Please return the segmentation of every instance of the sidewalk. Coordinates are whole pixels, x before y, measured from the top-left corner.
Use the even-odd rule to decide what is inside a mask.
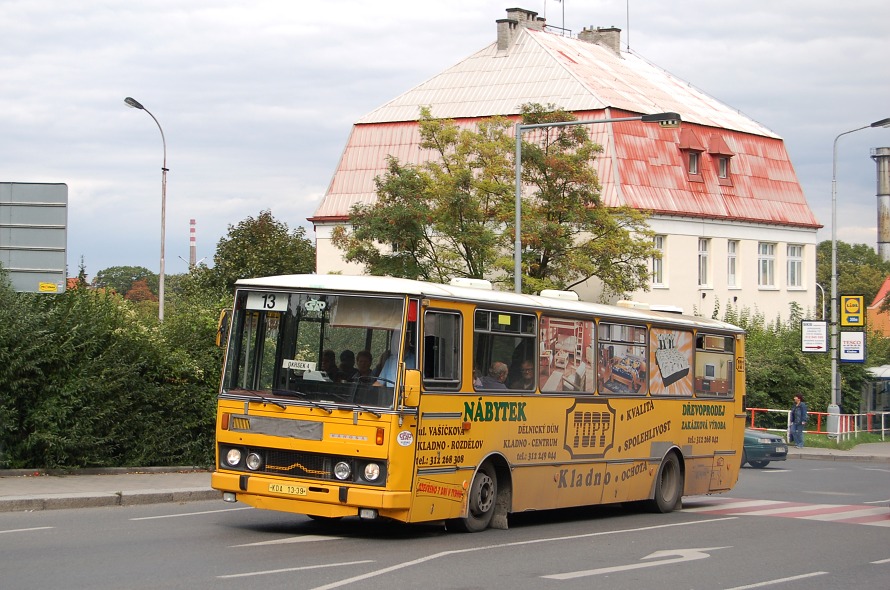
[[[0,471],[0,512],[23,511],[110,506],[122,506],[172,502],[177,503],[205,500],[221,500],[221,493],[210,488],[210,473],[196,468],[181,467],[177,468],[163,468],[87,470],[76,475],[49,475],[41,471]],[[890,463],[890,441],[882,443],[862,444],[848,451],[806,447],[802,449],[791,447],[788,456],[789,460],[804,459],[872,461]]]
[[[158,468],[89,470],[85,473],[76,475],[48,475],[43,472],[18,470],[6,472],[0,469],[0,512],[23,511],[110,506],[122,506],[172,502],[177,503],[204,500],[221,499],[221,492],[211,489],[209,472],[192,468]]]

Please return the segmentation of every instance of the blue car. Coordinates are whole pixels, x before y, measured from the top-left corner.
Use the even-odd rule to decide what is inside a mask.
[[[786,442],[782,437],[763,430],[749,429],[745,430],[743,455],[742,456],[742,467],[746,462],[755,468],[763,468],[773,461],[784,461],[787,457],[788,447]]]

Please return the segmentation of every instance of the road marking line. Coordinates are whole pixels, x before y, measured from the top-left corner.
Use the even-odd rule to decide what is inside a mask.
[[[771,580],[763,582],[730,588],[724,590],[746,590],[769,586],[790,581],[794,581],[827,574],[829,573],[822,571],[812,572],[812,573]]]
[[[704,505],[681,509],[684,512],[703,512],[719,510],[733,510],[745,508],[762,507],[783,505],[788,503],[782,501],[766,500],[752,500],[734,501],[730,499],[721,499],[717,502],[712,504],[710,503]]]
[[[217,576],[218,579],[225,579],[273,574],[307,570],[328,568],[368,563],[372,563],[374,560],[360,560],[362,561],[347,562],[309,566],[304,566],[271,570],[224,575]]]
[[[801,517],[805,519],[821,521],[832,521],[846,519],[850,519],[869,516],[877,516],[887,514],[887,508],[876,508],[854,509],[841,512],[814,515]],[[852,506],[848,508],[856,508]]]
[[[217,510],[206,511],[187,513],[162,515],[145,517],[132,518],[128,520],[134,521],[151,520],[156,519],[173,518],[185,516],[190,516],[210,514],[253,509],[250,507],[241,507],[239,508],[229,508]]]
[[[314,535],[304,535],[300,536],[290,537],[279,539],[231,546],[231,548],[240,547],[247,547],[271,545],[292,543],[309,542],[335,540],[341,539],[341,537]]]
[[[629,529],[624,529],[559,537],[547,538],[467,548],[463,549],[446,551],[422,557],[374,571],[312,589],[313,590],[331,590],[395,571],[444,557],[470,552],[519,546],[596,537],[624,533],[639,532],[670,528],[681,526],[696,525],[733,520],[738,517],[725,517],[705,520],[659,525]]]
[[[871,562],[869,563],[876,564],[881,564],[890,563],[890,558],[887,559],[885,559]]]
[[[54,527],[34,527],[32,528],[17,529],[5,530],[0,530],[0,534],[9,533],[28,532],[42,530],[46,530],[56,528]]]

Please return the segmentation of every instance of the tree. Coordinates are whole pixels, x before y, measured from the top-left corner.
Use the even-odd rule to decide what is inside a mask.
[[[143,279],[134,281],[130,290],[125,293],[124,298],[131,301],[158,301],[158,297],[153,294],[148,286],[147,282]]]
[[[332,243],[345,252],[346,261],[362,263],[371,275],[391,275],[446,283],[452,277],[488,278],[496,270],[494,264],[508,237],[504,229],[512,213],[509,179],[511,175],[509,123],[501,117],[480,121],[476,129],[462,129],[452,121],[433,119],[428,108],[423,108],[419,122],[421,148],[432,151],[432,157],[421,166],[403,165],[393,158],[389,158],[385,177],[375,179],[378,199],[374,205],[356,205],[351,212],[352,234],[341,226],[334,230]]]
[[[865,295],[865,305],[870,305],[886,279],[890,274],[890,262],[883,261],[879,254],[870,246],[863,244],[849,244],[838,240],[837,252],[838,294],[846,294]],[[825,240],[817,245],[817,281],[826,291],[826,297],[830,297],[831,271],[831,240]]]
[[[398,276],[444,282],[453,277],[485,278],[513,286],[512,245],[515,233],[514,139],[507,120],[497,117],[480,121],[475,128],[462,128],[452,121],[434,119],[425,107],[419,121],[422,148],[432,152],[427,163],[411,166],[390,158],[385,176],[376,179],[378,199],[373,205],[356,205],[350,213],[351,232],[344,227],[335,228],[332,243],[345,252],[346,261],[362,263],[370,274]],[[625,207],[606,207],[600,202],[596,174],[591,164],[599,149],[581,126],[548,128],[535,136],[536,142],[523,142],[523,182],[533,190],[522,199],[524,291],[535,292],[547,288],[566,289],[595,276],[601,279],[610,293],[621,293],[648,288],[648,260],[656,254],[644,213]],[[541,123],[573,120],[569,112],[535,104],[522,106],[523,123]]]
[[[229,226],[227,235],[219,239],[213,259],[214,266],[208,269],[204,264],[193,270],[200,278],[200,283],[218,292],[230,295],[237,280],[243,278],[289,274],[310,273],[315,271],[315,250],[311,240],[305,237],[305,228],[299,227],[291,230],[286,223],[276,220],[269,210],[264,210],[255,218],[249,217],[234,226]]]
[[[523,281],[527,291],[535,292],[547,288],[567,289],[596,276],[605,286],[605,296],[649,289],[649,260],[658,253],[653,247],[654,234],[648,227],[645,213],[626,206],[608,207],[602,203],[597,175],[590,163],[603,149],[591,141],[585,125],[543,128],[530,135],[536,140],[522,143],[522,183],[534,187],[534,193],[523,200],[522,257]],[[541,124],[577,120],[571,113],[554,107],[533,103],[522,106],[523,124]]]
[[[115,266],[104,269],[98,272],[92,282],[92,287],[99,288],[110,289],[122,295],[128,293],[133,287],[133,283],[140,280],[144,280],[153,293],[157,293],[159,279],[157,274],[144,267],[138,266]]]

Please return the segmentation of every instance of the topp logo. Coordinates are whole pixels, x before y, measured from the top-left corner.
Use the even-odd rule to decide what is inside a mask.
[[[578,401],[566,411],[566,431],[565,448],[573,458],[584,458],[603,457],[606,451],[612,447],[614,439],[615,410],[611,407],[607,401]]]

